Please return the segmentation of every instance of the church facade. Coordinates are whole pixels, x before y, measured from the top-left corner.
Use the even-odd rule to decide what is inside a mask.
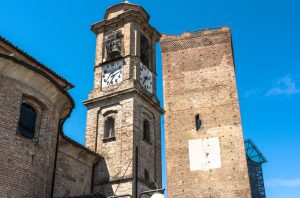
[[[50,69],[5,39],[0,36],[0,196],[10,198],[35,197],[79,197],[83,198],[104,197],[138,197],[143,192],[162,188],[161,129],[161,115],[165,114],[168,196],[172,198],[230,197],[251,197],[247,164],[242,131],[235,77],[231,36],[230,29],[226,27],[178,35],[162,35],[149,24],[149,14],[140,6],[129,3],[119,3],[107,9],[103,20],[91,26],[96,38],[96,52],[94,70],[94,84],[93,88],[83,103],[87,108],[87,116],[85,146],[81,145],[64,135],[62,127],[74,107],[74,102],[68,91],[73,85]],[[164,111],[157,97],[156,80],[156,45],[160,40],[163,62]]]

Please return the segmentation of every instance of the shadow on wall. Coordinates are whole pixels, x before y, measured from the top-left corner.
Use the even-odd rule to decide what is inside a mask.
[[[106,196],[111,196],[115,195],[112,186],[109,182],[110,175],[109,174],[109,173],[105,159],[101,159],[96,165],[94,171],[94,184],[93,193],[100,193]]]

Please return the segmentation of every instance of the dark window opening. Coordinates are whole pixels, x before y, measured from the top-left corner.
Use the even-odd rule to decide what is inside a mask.
[[[122,41],[121,40],[122,35],[121,32],[113,32],[105,37],[105,44],[107,53],[107,57],[110,61],[111,60],[115,59],[121,56]]]
[[[148,169],[144,169],[144,178],[147,182],[148,181],[150,180],[150,176],[148,171],[146,170]]]
[[[105,121],[105,125],[104,138],[108,138],[116,136],[115,135],[115,119],[112,117],[108,117]]]
[[[143,140],[150,142],[150,124],[148,120],[144,120],[143,127]]]
[[[109,42],[106,43],[106,47],[108,55],[111,59],[114,59],[120,56],[121,54],[121,43],[120,39],[117,39],[113,40]]]
[[[146,37],[145,36],[141,36],[140,41],[140,57],[143,64],[145,64],[148,68],[149,66],[150,53],[149,48],[149,43]]]
[[[25,103],[22,103],[20,111],[20,114],[18,126],[18,130],[21,135],[27,138],[33,139],[34,137],[35,129],[37,114],[33,107]]]
[[[202,125],[199,114],[198,113],[195,117],[196,129],[197,130],[199,130],[201,127],[201,123]]]

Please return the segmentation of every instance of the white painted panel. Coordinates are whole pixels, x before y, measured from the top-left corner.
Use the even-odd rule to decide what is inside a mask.
[[[215,137],[215,138],[189,140],[189,152],[190,170],[192,171],[203,170],[207,170],[212,169],[221,168],[221,160],[220,151],[219,138]]]

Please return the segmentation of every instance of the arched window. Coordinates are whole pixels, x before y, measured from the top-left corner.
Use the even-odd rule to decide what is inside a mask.
[[[30,139],[34,138],[35,129],[36,123],[37,114],[34,108],[28,104],[24,103],[22,103],[20,111],[20,115],[19,119],[18,128],[19,133],[23,136]]]
[[[150,124],[148,120],[144,120],[143,127],[143,140],[150,142]]]
[[[202,125],[199,114],[198,113],[195,117],[196,129],[197,130],[199,130],[201,127],[201,123]]]
[[[105,125],[104,138],[108,138],[116,136],[115,135],[115,119],[112,117],[108,117],[105,121]]]

